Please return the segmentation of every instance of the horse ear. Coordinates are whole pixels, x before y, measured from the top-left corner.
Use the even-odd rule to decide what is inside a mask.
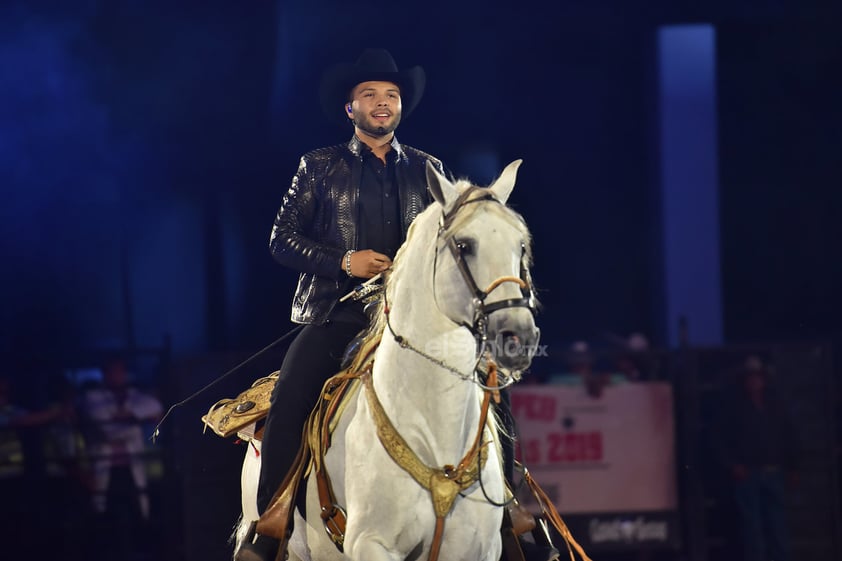
[[[449,202],[456,198],[456,191],[452,183],[437,170],[429,159],[426,164],[426,173],[428,186],[434,199],[443,207],[446,207]]]
[[[517,159],[509,164],[503,171],[499,177],[489,188],[500,202],[505,204],[515,185],[517,171],[523,159]]]

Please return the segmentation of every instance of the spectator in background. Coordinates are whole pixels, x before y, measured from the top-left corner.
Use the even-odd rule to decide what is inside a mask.
[[[566,385],[582,385],[589,396],[596,399],[601,397],[606,387],[613,384],[626,382],[626,378],[621,374],[615,374],[595,368],[595,358],[588,343],[584,341],[576,341],[571,346],[567,354],[567,364],[566,371],[551,377],[550,383]]]
[[[13,402],[11,381],[7,378],[0,378],[0,478],[5,479],[22,476],[24,471],[24,461],[22,444],[16,429],[17,423],[28,411]]]
[[[634,382],[649,379],[653,375],[652,371],[649,341],[643,334],[635,332],[629,335],[629,337],[620,340],[621,350],[616,354],[614,367],[617,371],[625,380]]]
[[[792,560],[786,512],[787,486],[797,485],[798,441],[796,429],[786,406],[770,386],[768,370],[758,356],[749,356],[740,372],[736,386],[726,399],[719,417],[715,422],[714,445],[725,467],[729,470],[742,527],[742,536],[745,561],[788,561]]]
[[[45,477],[46,470],[42,429],[51,423],[70,421],[74,415],[73,404],[57,403],[43,409],[31,410],[19,404],[15,399],[12,380],[7,377],[0,377],[0,494],[8,519],[0,528],[0,539],[5,543],[27,543],[38,534],[37,525],[46,507],[55,513],[57,502],[52,488],[48,487]]]
[[[103,386],[89,389],[83,394],[80,414],[84,416],[87,425],[86,438],[92,465],[92,500],[95,513],[104,514],[123,501],[128,500],[136,514],[144,520],[149,519],[150,509],[147,485],[143,423],[157,421],[163,409],[158,399],[130,385],[128,371],[124,360],[117,358],[107,362],[103,368]]]
[[[0,477],[21,476],[25,470],[24,455],[24,449],[19,429],[42,427],[54,421],[65,421],[74,417],[75,413],[72,403],[56,403],[42,410],[32,411],[14,402],[11,379],[4,377],[0,377]]]

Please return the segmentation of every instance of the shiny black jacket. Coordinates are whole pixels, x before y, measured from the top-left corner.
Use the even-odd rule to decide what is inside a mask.
[[[359,249],[357,233],[359,189],[362,168],[361,141],[355,136],[348,143],[314,150],[304,155],[276,217],[270,239],[270,251],[277,262],[301,272],[292,305],[291,320],[297,323],[324,323],[340,296],[346,275],[340,266],[346,250]],[[404,239],[410,223],[431,201],[426,182],[426,161],[431,161],[440,172],[444,173],[442,164],[438,159],[414,148],[402,145],[394,138],[391,151],[386,157],[396,158],[396,179]]]

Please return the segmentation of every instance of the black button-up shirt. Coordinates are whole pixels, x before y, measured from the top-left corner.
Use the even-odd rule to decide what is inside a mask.
[[[359,241],[359,249],[370,249],[386,255],[393,259],[402,241],[395,175],[395,159],[398,155],[393,151],[387,152],[384,164],[367,146],[363,145],[361,152],[362,166],[359,205],[359,223],[358,227]]]
[[[403,241],[400,219],[400,212],[395,175],[395,162],[399,155],[395,150],[390,150],[385,157],[385,163],[376,156],[367,145],[361,143],[360,153],[361,167],[358,220],[358,249],[370,249],[389,256],[392,260]],[[349,300],[336,306],[330,316],[335,321],[367,322],[362,303]],[[354,285],[361,283],[360,279],[347,279],[345,292],[350,291]]]

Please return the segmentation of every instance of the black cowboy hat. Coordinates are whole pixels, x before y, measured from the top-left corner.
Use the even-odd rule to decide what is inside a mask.
[[[366,49],[355,63],[341,63],[328,68],[323,74],[320,87],[320,99],[323,111],[332,121],[349,122],[342,108],[349,100],[351,90],[358,84],[367,81],[386,81],[395,83],[400,87],[403,117],[407,116],[417,105],[423,95],[425,84],[425,73],[422,67],[417,66],[404,70],[399,70],[391,54],[386,49]]]

